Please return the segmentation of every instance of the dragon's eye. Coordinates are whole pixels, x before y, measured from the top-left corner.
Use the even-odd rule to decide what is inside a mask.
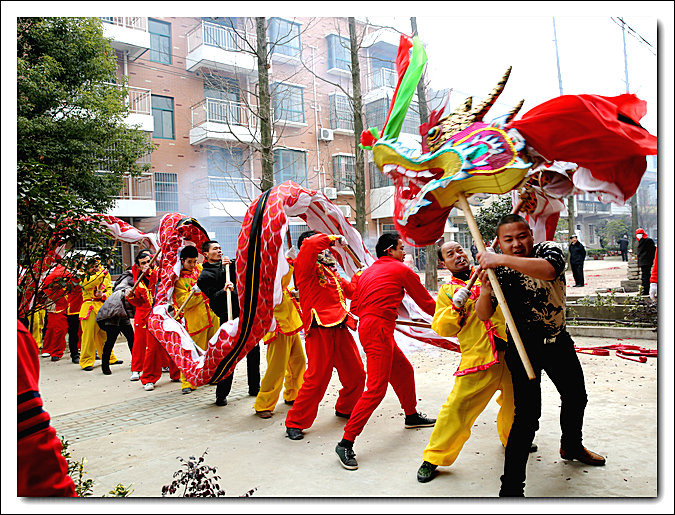
[[[428,131],[427,138],[428,144],[431,145],[437,142],[440,138],[442,134],[442,130],[440,126],[435,126]]]

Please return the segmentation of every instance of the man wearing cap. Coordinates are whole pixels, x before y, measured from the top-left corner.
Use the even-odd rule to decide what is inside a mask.
[[[619,249],[621,253],[622,261],[627,262],[628,260],[628,250],[629,242],[627,238],[627,235],[622,235],[624,236],[620,239],[619,239],[617,243],[619,244]]]
[[[650,285],[650,276],[656,250],[656,246],[653,239],[649,238],[645,230],[641,228],[636,230],[636,237],[638,241],[637,253],[638,263],[641,273],[642,295],[649,295]]]
[[[576,235],[572,235],[570,238],[569,252],[570,256],[570,264],[575,282],[574,287],[584,287],[584,273],[583,275],[584,262],[586,255],[586,251],[584,246],[578,239]]]

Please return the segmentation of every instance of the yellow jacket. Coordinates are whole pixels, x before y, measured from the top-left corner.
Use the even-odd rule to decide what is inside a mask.
[[[87,319],[93,310],[94,316],[98,313],[103,303],[112,293],[112,284],[109,273],[106,269],[99,267],[98,271],[86,280],[81,281],[82,293],[82,303],[79,315],[80,320]],[[99,298],[94,298],[94,290],[103,291],[103,296]]]
[[[506,324],[500,307],[498,306],[490,320],[484,322],[478,319],[475,308],[475,302],[480,294],[481,282],[477,280],[471,290],[471,295],[462,309],[457,309],[452,302],[453,295],[459,288],[467,286],[465,282],[453,276],[450,283],[441,286],[437,299],[436,308],[432,323],[432,328],[437,334],[447,337],[456,336],[459,340],[461,352],[461,360],[458,368],[454,375],[459,376],[486,369],[498,362],[494,342],[494,336],[506,341]]]
[[[214,324],[219,324],[219,321],[215,314],[210,308],[208,300],[204,293],[200,292],[194,294],[183,308],[182,315],[185,321],[185,326],[191,336],[198,334],[214,326]],[[181,269],[180,277],[177,280],[174,286],[173,299],[174,309],[177,311],[183,303],[187,299],[203,268],[201,264],[197,264],[195,268],[191,273]]]
[[[275,331],[267,333],[263,338],[264,343],[268,343],[274,340],[279,333],[286,335],[290,335],[298,333],[303,327],[302,316],[299,302],[291,296],[289,285],[293,275],[294,267],[289,263],[290,270],[282,279],[282,283],[283,295],[281,303],[275,307],[273,312],[277,325]]]

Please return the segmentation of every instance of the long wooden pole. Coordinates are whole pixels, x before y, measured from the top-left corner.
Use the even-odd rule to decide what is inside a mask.
[[[231,291],[232,290],[227,290],[226,295],[227,307],[228,317],[228,321],[231,321],[233,318]],[[226,265],[226,282],[231,282],[230,279],[230,264]]]
[[[191,290],[188,296],[182,304],[179,309],[173,318],[177,320],[180,316],[189,300],[191,299],[194,294],[194,290]]]
[[[129,292],[129,294],[133,292],[140,282],[144,276],[146,272],[144,270],[139,276],[136,282]],[[158,250],[154,255],[150,262],[146,271],[150,269],[154,263],[161,252],[161,250]]]
[[[493,290],[505,317],[506,322],[511,332],[517,350],[529,379],[535,379],[535,374],[526,352],[518,331],[495,273],[494,269],[488,269],[487,271]],[[459,208],[464,212],[466,220],[473,238],[480,253],[486,251],[480,231],[465,196],[459,192],[458,199]]]

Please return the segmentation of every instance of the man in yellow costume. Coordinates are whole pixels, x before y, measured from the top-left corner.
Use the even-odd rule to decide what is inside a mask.
[[[293,295],[289,286],[294,269],[289,258],[290,271],[282,278],[282,285],[283,293],[282,302],[274,308],[274,318],[276,322],[276,328],[265,335],[263,340],[267,345],[267,367],[266,372],[260,383],[260,390],[256,398],[254,406],[257,415],[264,419],[270,418],[279,398],[280,390],[284,387],[283,397],[286,404],[293,405],[303,382],[303,377],[306,367],[306,359],[299,334],[303,327],[301,311],[299,303]],[[294,247],[287,255],[288,258],[294,250]]]
[[[206,350],[209,340],[217,331],[220,325],[219,319],[210,308],[208,298],[196,287],[197,280],[202,270],[202,265],[197,263],[198,253],[197,248],[189,244],[180,251],[181,268],[180,275],[174,286],[173,301],[176,312],[182,307],[181,317],[188,332],[194,341],[202,350]],[[189,394],[196,388],[189,383],[181,371],[182,394]]]
[[[96,323],[96,316],[103,303],[112,292],[112,285],[109,272],[97,262],[90,267],[88,276],[81,279],[82,297],[82,303],[79,315],[82,333],[79,365],[85,371],[93,370],[96,351],[102,358],[103,348],[107,338],[107,333]],[[111,352],[109,365],[123,364],[123,360],[118,360],[115,354]]]
[[[435,477],[437,466],[449,466],[453,464],[471,433],[471,427],[497,390],[502,391],[497,400],[500,407],[497,419],[497,430],[502,444],[506,446],[514,415],[514,400],[511,376],[504,360],[504,350],[506,343],[506,327],[504,317],[499,306],[489,320],[484,322],[478,319],[475,308],[475,303],[482,288],[490,288],[490,283],[486,280],[482,286],[479,278],[469,291],[467,284],[474,270],[465,251],[459,243],[451,241],[444,244],[438,251],[438,257],[452,274],[451,281],[441,286],[432,323],[432,329],[442,336],[450,337],[455,336],[460,340],[461,358],[453,388],[439,414],[428,444],[423,453],[423,462],[417,473],[418,482],[426,483]]]

